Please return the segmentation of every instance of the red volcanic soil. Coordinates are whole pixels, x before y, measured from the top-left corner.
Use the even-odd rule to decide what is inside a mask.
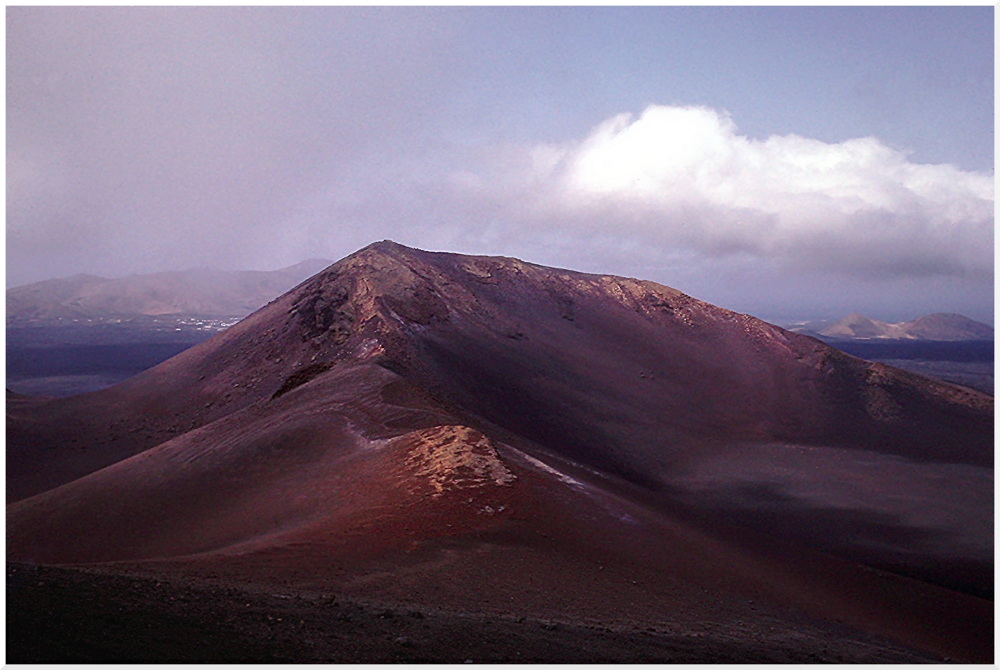
[[[97,393],[55,400],[8,397],[8,562],[92,566],[86,571],[44,573],[70,589],[55,595],[34,584],[37,567],[14,566],[63,613],[93,598],[128,609],[152,593],[151,576],[184,596],[194,612],[185,624],[165,602],[155,599],[149,626],[185,632],[192,621],[211,626],[219,645],[214,652],[186,633],[167,643],[123,647],[112,640],[93,653],[114,659],[193,658],[325,660],[475,660],[906,661],[941,658],[984,663],[993,657],[992,554],[992,398],[850,357],[812,339],[712,306],[651,282],[581,274],[504,259],[432,254],[381,242],[339,262],[229,330],[124,383]],[[290,625],[270,627],[270,643],[239,647],[260,624],[239,607],[300,621],[312,646],[292,642]],[[419,631],[374,619],[385,609],[420,612]],[[27,661],[82,658],[60,629],[52,632],[66,656],[44,660],[28,646],[15,647]],[[322,604],[335,597],[354,613],[348,628]],[[298,600],[269,610],[269,595],[298,595]],[[20,595],[25,621],[39,613]]]

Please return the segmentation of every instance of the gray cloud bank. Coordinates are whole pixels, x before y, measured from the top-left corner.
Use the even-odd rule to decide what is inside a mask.
[[[637,238],[648,244],[689,249],[711,256],[743,254],[776,261],[790,267],[874,277],[897,276],[962,276],[991,279],[993,271],[994,184],[992,175],[959,170],[951,165],[920,165],[874,138],[861,138],[833,144],[791,135],[755,140],[742,136],[729,116],[709,108],[650,106],[637,119],[625,113],[603,122],[582,140],[564,145],[540,145],[524,149],[520,164],[496,166],[484,177],[472,169],[450,175],[456,197],[485,201],[510,213],[505,218],[589,235],[604,234]]]
[[[454,148],[449,156],[398,164],[390,176],[347,190],[332,184],[313,232],[321,236],[330,212],[362,231],[369,220],[392,222],[381,230],[402,242],[434,249],[517,255],[542,263],[652,278],[717,303],[770,317],[821,316],[861,310],[895,319],[914,318],[930,311],[962,311],[984,321],[992,321],[994,251],[994,185],[992,175],[944,165],[925,165],[869,136],[832,144],[788,134],[757,140],[742,135],[728,114],[707,108],[651,105],[639,115],[620,114],[599,124],[583,137],[565,143]]]
[[[406,142],[419,142],[424,126],[419,117],[441,94],[429,72],[451,69],[448,52],[439,48],[451,29],[448,18],[410,10],[349,9],[189,8],[36,8],[8,8],[7,59],[7,226],[9,279],[33,279],[86,265],[118,273],[166,269],[180,265],[246,263],[283,241],[278,225],[325,180],[348,168],[359,156],[384,149],[390,134],[396,150],[407,151]]]

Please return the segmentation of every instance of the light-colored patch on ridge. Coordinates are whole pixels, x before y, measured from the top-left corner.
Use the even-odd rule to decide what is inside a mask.
[[[543,462],[526,454],[523,454],[524,458],[535,467],[555,476],[561,481],[569,485],[579,488],[584,488],[584,485],[580,482],[565,474],[549,466]]]
[[[475,261],[462,263],[460,267],[469,274],[481,279],[487,279],[492,278],[492,272],[488,267],[484,268],[475,262]]]
[[[354,438],[356,444],[363,450],[380,450],[390,445],[395,438],[370,438],[362,429],[349,419],[346,419],[346,432]]]
[[[406,437],[415,442],[406,460],[406,465],[412,469],[414,475],[426,477],[435,491],[432,495],[436,497],[448,490],[479,488],[491,485],[507,485],[516,480],[516,476],[505,467],[489,438],[480,432],[467,426],[449,425],[416,431]]]
[[[362,361],[368,360],[384,354],[385,352],[383,345],[379,340],[370,338],[362,341],[357,351],[356,358]]]

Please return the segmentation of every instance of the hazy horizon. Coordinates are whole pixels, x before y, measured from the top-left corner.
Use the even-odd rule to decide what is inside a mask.
[[[832,322],[848,316],[848,312],[839,312],[823,314],[819,313],[801,314],[797,313],[772,315],[764,314],[752,314],[759,318],[783,327],[790,327],[809,323]],[[310,262],[327,261],[332,264],[341,259],[331,259],[309,258],[290,265],[277,268],[254,268],[222,270],[208,266],[201,266],[162,271],[163,272],[239,272],[243,271],[260,272],[279,271]],[[113,280],[156,273],[131,273],[126,275],[111,276],[107,275],[92,275],[105,279]],[[908,316],[896,319],[895,322],[911,321],[931,313],[915,313]],[[59,277],[53,277],[48,279],[68,279],[81,274],[93,274],[91,273],[73,273],[75,274]],[[867,317],[882,321],[887,321],[876,314],[862,314]],[[38,282],[29,282],[15,286],[9,286],[8,290],[30,285]],[[994,326],[992,320],[984,323]],[[575,270],[575,268],[566,267],[562,269]],[[643,277],[635,277],[639,279],[646,279]]]
[[[110,277],[203,267],[229,270],[280,269],[314,257],[335,261],[380,238],[431,251],[513,256],[538,264],[655,280],[712,303],[774,321],[838,317],[854,311],[892,323],[935,312],[955,312],[993,324],[993,7],[693,8],[152,8],[11,7],[7,9],[7,287],[81,273]]]

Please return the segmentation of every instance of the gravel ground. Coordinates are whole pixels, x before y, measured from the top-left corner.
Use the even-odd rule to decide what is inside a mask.
[[[165,579],[86,568],[63,568],[7,563],[7,663],[102,662],[342,662],[369,663],[404,662],[577,662],[688,663],[749,662],[917,663],[938,660],[877,641],[807,625],[789,631],[787,622],[758,620],[733,628],[707,624],[698,630],[645,629],[635,625],[602,626],[520,617],[501,617],[345,599],[329,593],[283,591],[175,578]]]

